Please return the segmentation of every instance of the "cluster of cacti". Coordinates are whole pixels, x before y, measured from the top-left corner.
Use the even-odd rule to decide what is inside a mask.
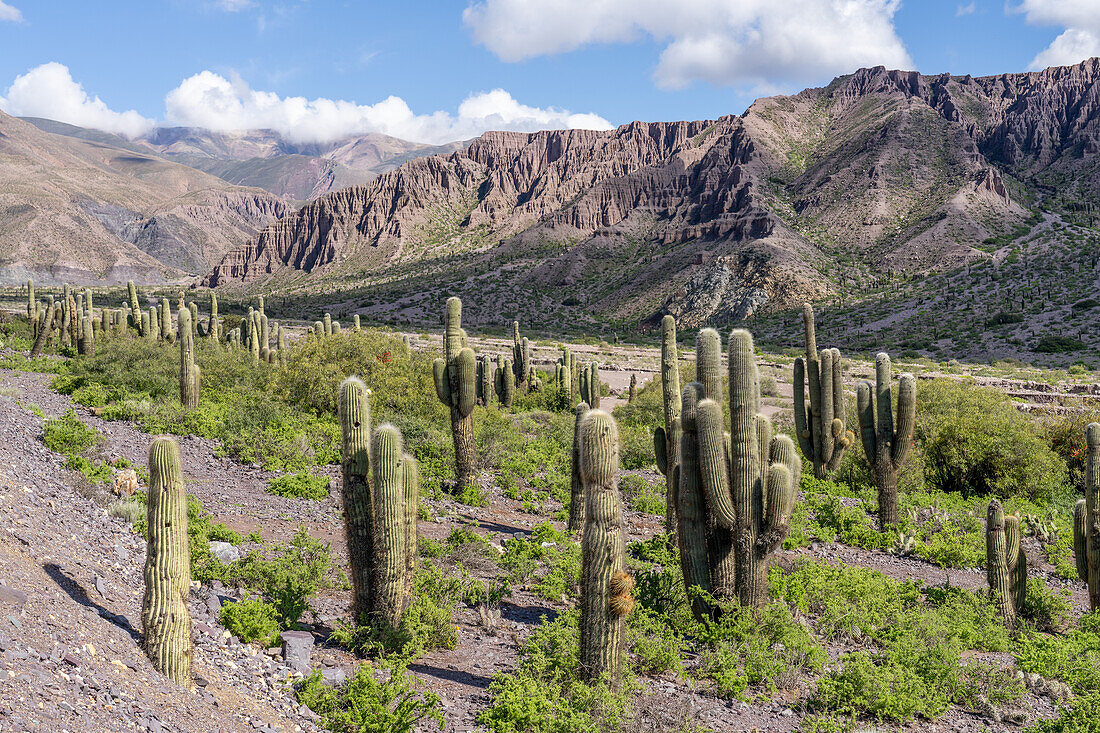
[[[437,396],[444,405],[450,408],[451,426],[455,455],[457,483],[459,487],[472,485],[475,474],[476,450],[474,441],[472,414],[477,401],[477,374],[475,353],[467,345],[466,333],[461,326],[461,300],[454,296],[447,300],[445,313],[444,358],[434,360],[433,375]]]
[[[661,376],[664,425],[656,428],[654,432],[654,444],[657,466],[666,479],[666,532],[671,538],[677,531],[677,504],[678,482],[674,473],[678,465],[681,439],[681,396],[675,321],[672,315],[665,315],[662,320],[661,345]]]
[[[804,328],[806,357],[795,359],[793,373],[793,388],[795,428],[803,455],[813,463],[815,478],[824,479],[837,469],[845,451],[854,442],[854,434],[846,430],[844,421],[845,413],[841,353],[836,348],[817,351],[814,316],[811,304],[803,304],[802,316]],[[808,381],[809,410],[806,409],[806,387]]]
[[[526,391],[531,385],[529,384],[533,370],[531,362],[531,345],[529,339],[525,337],[521,338],[518,321],[513,321],[513,329],[512,366],[514,373],[516,387],[521,391]]]
[[[379,621],[396,628],[406,606],[417,558],[418,473],[415,460],[402,452],[401,434],[394,426],[384,425],[371,433],[369,391],[359,379],[350,377],[340,387],[338,406],[342,437],[343,502],[352,589],[352,613],[357,622]]]
[[[1021,547],[1020,540],[1021,535],[1019,518],[1013,515],[1005,516],[1001,503],[995,499],[988,504],[986,531],[986,556],[987,576],[992,600],[996,603],[1005,626],[1010,629],[1014,628],[1016,618],[1025,603],[1027,583],[1027,566],[1026,555]]]
[[[722,402],[721,345],[717,331],[704,328],[697,337],[697,381],[686,386],[682,394],[681,437],[678,496],[679,542],[685,586],[703,588],[718,600],[737,600],[742,606],[760,606],[767,599],[766,560],[786,536],[796,497],[801,464],[792,441],[786,435],[773,436],[770,420],[760,413],[759,381],[751,334],[744,330],[732,331],[729,344],[729,376],[730,432],[725,434]],[[692,610],[701,618],[710,610],[697,598]]]
[[[178,684],[190,687],[192,682],[191,671],[192,656],[191,623],[187,605],[190,589],[190,554],[188,532],[187,496],[183,484],[178,446],[172,438],[158,437],[152,443],[149,454],[149,480],[147,500],[147,551],[144,572],[145,589],[142,607],[143,647],[154,667]]]
[[[571,402],[576,388],[577,378],[575,357],[567,347],[562,347],[562,354],[557,361],[555,373],[555,378],[559,388],[563,392],[565,401],[567,404]]]
[[[198,408],[200,401],[201,387],[200,368],[195,362],[195,335],[192,325],[192,311],[188,308],[181,308],[178,313],[178,327],[180,350],[180,398],[182,406],[188,409]]]
[[[879,507],[879,529],[885,532],[896,526],[899,520],[898,511],[897,479],[899,470],[906,458],[912,439],[915,421],[916,401],[915,378],[907,372],[899,377],[896,426],[893,411],[891,360],[886,353],[876,355],[876,382],[874,386],[864,380],[857,388],[857,410],[863,447],[871,469],[878,495]]]
[[[514,400],[515,392],[515,378],[511,362],[502,355],[498,355],[497,360],[497,365],[494,374],[494,388],[501,405],[506,408],[511,408]]]
[[[601,394],[601,384],[599,374],[598,362],[591,362],[585,367],[580,367],[579,388],[580,399],[590,405],[592,409],[599,409]]]
[[[1100,423],[1090,423],[1086,428],[1086,456],[1084,482],[1084,498],[1077,502],[1074,511],[1074,529],[1073,534],[1076,569],[1081,580],[1087,582],[1091,611],[1100,610]]]
[[[585,507],[581,551],[579,646],[579,660],[582,674],[591,680],[605,679],[617,688],[621,675],[625,618],[633,608],[633,579],[626,573],[624,560],[625,542],[621,499],[618,488],[619,438],[616,423],[610,415],[598,410],[588,410],[581,421],[579,460]]]

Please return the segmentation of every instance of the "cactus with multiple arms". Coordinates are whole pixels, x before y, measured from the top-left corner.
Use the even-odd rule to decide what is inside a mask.
[[[804,326],[806,357],[795,359],[793,375],[794,414],[796,431],[802,454],[813,462],[815,478],[825,479],[837,469],[845,451],[854,441],[854,433],[845,430],[844,417],[845,413],[841,355],[838,349],[825,349],[818,353],[816,343],[814,314],[811,304],[804,304],[802,317]],[[810,411],[806,410],[805,386],[808,381]]]
[[[1018,516],[1005,516],[1000,502],[995,499],[988,504],[986,531],[986,554],[987,576],[991,595],[999,610],[1004,624],[1010,630],[1014,628],[1016,617],[1025,603],[1027,582],[1027,560],[1020,544],[1020,525]]]
[[[891,362],[888,354],[880,353],[876,356],[876,384],[873,388],[869,382],[863,381],[857,388],[857,408],[862,442],[878,493],[879,509],[879,529],[886,532],[899,522],[898,510],[897,479],[899,470],[906,458],[912,439],[915,420],[916,400],[915,380],[911,374],[903,374],[899,377],[896,428],[893,413],[892,380]]]
[[[187,603],[190,590],[190,554],[188,534],[187,498],[183,483],[178,446],[172,438],[162,436],[153,440],[149,454],[149,487],[147,501],[147,553],[144,571],[145,590],[142,607],[143,648],[157,670],[180,685],[190,687],[192,683],[191,670],[192,657],[191,624]]]
[[[604,678],[617,688],[621,677],[623,630],[626,616],[634,605],[630,593],[634,581],[624,570],[625,542],[621,499],[618,488],[619,455],[617,426],[611,416],[599,410],[589,410],[583,419],[580,430],[580,463],[585,503],[584,527],[581,545],[582,554],[579,633],[580,667],[586,678],[593,680]]]
[[[1100,423],[1090,423],[1086,428],[1085,497],[1077,502],[1074,512],[1074,549],[1077,572],[1081,580],[1087,583],[1091,611],[1100,610]]]
[[[192,321],[192,311],[188,308],[181,308],[178,314],[178,329],[180,349],[180,400],[185,409],[194,409],[199,406],[201,390],[200,375],[200,369],[195,362],[195,338]]]
[[[459,487],[471,486],[475,475],[476,450],[474,441],[472,417],[477,395],[476,372],[476,358],[472,349],[466,346],[466,335],[461,326],[461,300],[454,296],[447,300],[445,316],[444,349],[444,358],[434,360],[433,373],[437,396],[444,405],[450,408],[452,436],[455,452],[457,482]]]

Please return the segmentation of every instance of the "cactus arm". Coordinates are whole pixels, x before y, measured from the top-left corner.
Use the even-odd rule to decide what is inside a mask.
[[[1085,499],[1079,499],[1076,503],[1073,514],[1073,539],[1075,563],[1079,579],[1087,583],[1088,579],[1088,559],[1086,546],[1087,530],[1087,512]]]
[[[455,362],[455,382],[452,386],[452,394],[456,396],[454,404],[460,416],[466,418],[471,414],[476,404],[477,394],[476,357],[472,349],[464,347],[460,350]]]
[[[729,487],[729,466],[727,462],[723,424],[722,410],[719,403],[709,398],[703,398],[695,407],[696,432],[697,436],[697,457],[700,479],[707,502],[707,507],[713,519],[723,528],[730,529],[736,525],[737,517]]]
[[[654,429],[653,438],[656,464],[660,473],[666,476],[668,471],[667,448],[667,439],[664,427],[659,426]]]
[[[857,386],[857,413],[860,429],[861,440],[868,463],[873,465],[877,451],[877,431],[875,421],[875,414],[873,398],[873,389],[869,382],[864,381]]]
[[[891,459],[896,471],[901,468],[912,442],[915,424],[916,398],[915,380],[912,374],[906,373],[899,378],[898,395],[897,426],[894,435],[891,450]]]
[[[433,379],[437,396],[441,403],[449,406],[451,403],[451,398],[450,381],[447,377],[447,371],[446,362],[440,358],[436,358],[433,363]]]
[[[805,386],[805,360],[801,357],[796,357],[793,368],[793,401],[794,423],[800,449],[809,460],[814,460],[814,454],[812,424],[808,419],[806,408]]]
[[[696,429],[696,402],[699,398],[701,390],[696,382],[685,386],[681,417],[682,428],[679,464],[674,467],[673,473],[678,485],[676,500],[678,526],[677,537],[680,550],[681,570],[695,617],[700,620],[710,615],[708,605],[690,590],[694,588],[709,593],[711,589],[708,562],[708,544],[707,509],[704,491],[700,478]]]
[[[893,450],[894,434],[892,379],[892,373],[890,357],[885,353],[880,352],[876,357],[875,370],[876,374],[875,395],[876,421],[877,429],[876,444],[877,450],[874,458],[875,462],[890,462]]]
[[[696,340],[696,361],[697,369],[696,380],[702,385],[705,398],[716,401],[721,401],[723,384],[721,369],[721,339],[717,331],[709,327],[700,331]]]

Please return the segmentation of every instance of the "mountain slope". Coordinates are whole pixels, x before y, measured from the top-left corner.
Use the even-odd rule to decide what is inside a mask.
[[[0,113],[0,282],[13,283],[32,277],[45,283],[113,283],[133,279],[142,283],[174,280],[206,269],[226,252],[255,235],[265,225],[290,212],[286,202],[261,190],[233,187],[220,179],[130,148],[115,147],[105,138],[87,140],[44,132],[33,125]]]

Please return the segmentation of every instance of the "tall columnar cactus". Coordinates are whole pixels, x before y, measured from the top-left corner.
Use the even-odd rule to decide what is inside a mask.
[[[356,621],[377,620],[395,627],[399,624],[412,584],[412,574],[415,570],[417,547],[418,473],[415,461],[402,453],[401,433],[391,425],[379,426],[371,440],[369,392],[360,380],[351,376],[341,384],[338,404],[343,446],[343,502],[353,595],[352,612]]]
[[[915,380],[911,374],[903,374],[899,377],[896,427],[893,415],[892,377],[890,357],[884,353],[876,355],[876,386],[864,381],[857,388],[857,409],[863,446],[878,491],[880,531],[887,531],[899,522],[898,510],[897,479],[899,470],[906,458],[912,439],[915,420],[916,402]]]
[[[259,350],[260,359],[265,362],[268,362],[268,357],[270,345],[270,327],[268,318],[265,312],[259,315],[259,328],[258,330],[260,335]]]
[[[189,311],[191,318],[191,328],[192,336],[196,338],[198,337],[198,328],[199,324],[198,307],[196,303],[190,302],[187,309]]]
[[[511,408],[514,400],[515,392],[515,379],[511,361],[502,356],[498,356],[497,367],[495,371],[494,381],[495,389],[501,406],[507,408]]]
[[[287,364],[287,349],[286,334],[284,328],[280,326],[277,330],[278,358],[278,362],[280,366],[285,368]]]
[[[472,416],[477,394],[475,353],[466,344],[466,333],[461,327],[461,300],[455,296],[447,300],[445,315],[444,358],[434,360],[433,371],[436,393],[441,402],[450,408],[452,436],[454,445],[458,486],[463,487],[473,484],[475,475],[476,450],[474,441]]]
[[[845,451],[854,441],[854,434],[845,429],[844,419],[845,413],[841,355],[838,349],[825,349],[818,353],[816,343],[814,314],[811,304],[803,304],[803,320],[805,339],[806,358],[799,357],[795,361],[793,371],[793,387],[795,427],[802,454],[813,462],[815,478],[824,479],[837,469]],[[809,389],[809,413],[806,409],[805,383]]]
[[[585,515],[585,503],[584,486],[581,474],[580,456],[581,446],[581,427],[585,416],[590,409],[586,402],[581,402],[576,406],[575,413],[574,433],[571,457],[571,470],[570,475],[571,483],[570,506],[567,527],[568,531],[575,531],[583,528]]]
[[[342,500],[352,588],[352,617],[358,624],[374,610],[375,571],[373,505],[371,498],[371,435],[369,391],[358,378],[350,377],[341,384],[338,403],[338,409],[342,438]]]
[[[110,330],[111,322],[111,311],[106,308],[101,308],[100,315],[100,330],[105,338]]]
[[[1100,423],[1090,423],[1086,429],[1085,497],[1077,502],[1074,514],[1074,548],[1077,571],[1081,580],[1087,582],[1091,611],[1100,610]]]
[[[707,329],[700,333],[697,345],[697,372],[701,380],[684,391],[679,500],[681,553],[689,555],[696,564],[685,577],[685,584],[698,584],[701,573],[697,565],[705,550],[698,546],[700,530],[707,534],[706,552],[710,591],[717,599],[736,597],[742,606],[760,606],[767,600],[766,571],[767,557],[780,545],[788,531],[802,465],[792,442],[785,434],[773,438],[770,420],[760,413],[759,381],[751,333],[738,329],[731,333],[729,344],[729,380],[730,434],[726,438],[721,400],[720,344],[717,334]],[[699,520],[700,488],[705,498],[706,523]],[[695,437],[694,456],[690,442]]]
[[[562,392],[566,404],[571,403],[573,395],[572,392],[572,377],[570,369],[564,361],[560,361],[556,368],[555,378],[559,388]]]
[[[191,624],[187,602],[190,589],[190,554],[188,532],[187,498],[183,483],[178,446],[172,438],[162,436],[153,440],[149,454],[149,486],[147,501],[147,552],[144,573],[145,589],[142,608],[143,648],[157,670],[180,685],[190,687],[192,683],[191,670],[192,657]]]
[[[330,313],[326,312],[323,318],[323,328],[325,336],[331,336],[333,332],[332,323],[332,317]]]
[[[625,541],[621,499],[618,488],[619,440],[616,423],[610,415],[598,410],[589,410],[582,420],[580,442],[580,462],[585,502],[585,518],[581,545],[582,557],[580,588],[579,660],[582,673],[589,679],[606,679],[616,688],[621,680],[623,629],[626,617],[634,605],[630,594],[634,580],[624,572]]]
[[[151,306],[143,319],[143,326],[148,320],[148,326],[145,330],[145,335],[148,340],[160,340],[160,320],[156,306]]]
[[[138,331],[139,335],[146,336],[147,329],[143,324],[141,316],[142,310],[134,282],[132,280],[127,283],[131,322],[130,326]]]
[[[82,323],[78,343],[78,353],[85,356],[95,356],[95,340],[93,322],[93,318],[86,315],[80,318]]]
[[[26,306],[28,322],[31,327],[33,333],[36,337],[37,333],[39,319],[38,308],[38,303],[35,297],[34,283],[32,279],[28,279],[27,284],[27,289],[28,293]]]
[[[84,314],[87,316],[91,316],[93,311],[93,296],[91,288],[85,288],[84,307]]]
[[[988,504],[986,531],[986,554],[987,576],[992,598],[998,607],[1005,626],[1010,629],[1015,628],[1015,621],[1025,602],[1027,581],[1027,567],[1026,554],[1021,550],[1019,517],[1005,516],[1001,503],[995,499]]]
[[[181,308],[178,314],[178,329],[180,349],[180,401],[185,409],[194,409],[199,406],[201,390],[200,370],[195,361],[195,337],[192,327],[192,314],[190,308]]]
[[[656,428],[654,432],[654,445],[658,468],[666,478],[666,532],[671,536],[675,534],[678,522],[676,515],[678,483],[674,476],[676,467],[679,463],[681,425],[680,420],[682,398],[679,377],[675,319],[670,315],[665,315],[662,321],[661,375],[664,425]]]
[[[51,331],[53,322],[57,317],[58,306],[55,304],[51,306],[49,304],[41,310],[35,339],[30,353],[31,359],[39,356],[44,348]]]
[[[487,356],[477,360],[477,375],[478,403],[484,406],[490,405],[492,401],[494,392],[494,366],[490,358]]]
[[[360,314],[353,314],[353,331],[356,333],[361,333],[362,329],[361,324]]]
[[[260,311],[256,310],[250,310],[250,314],[248,330],[248,345],[252,362],[254,365],[259,364],[261,353],[261,320]]]
[[[581,399],[589,404],[592,409],[599,409],[601,395],[600,392],[600,382],[598,366],[598,362],[591,362],[587,367],[581,366],[580,395]]]
[[[162,297],[160,311],[160,319],[161,317],[160,330],[161,338],[170,344],[174,343],[177,336],[172,328],[171,307],[169,300],[165,297]]]
[[[218,343],[221,337],[218,310],[218,302],[215,292],[211,289],[210,296],[210,304],[209,302],[210,313],[206,337],[213,342]]]
[[[522,391],[525,389],[529,371],[529,365],[530,348],[527,339],[521,337],[518,321],[513,321],[513,330],[512,363],[516,388]]]

